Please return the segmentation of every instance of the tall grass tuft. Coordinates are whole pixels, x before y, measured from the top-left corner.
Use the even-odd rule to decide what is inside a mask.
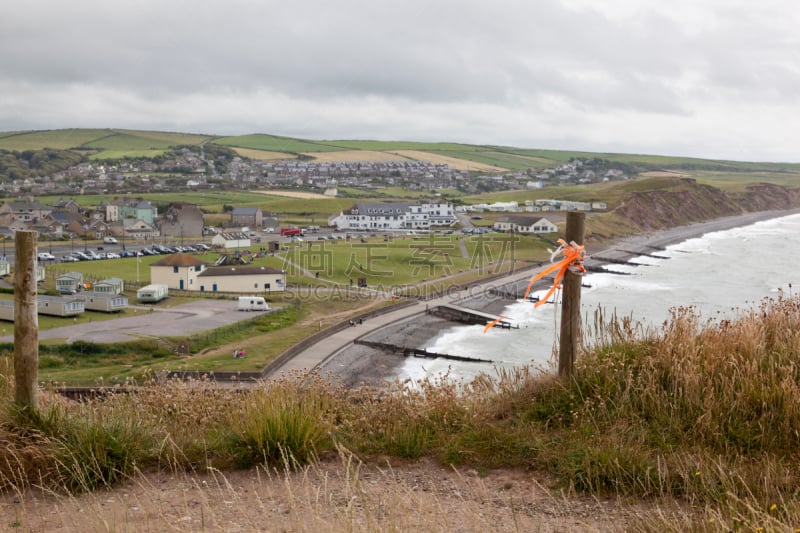
[[[287,379],[242,394],[241,403],[230,418],[230,446],[235,467],[247,467],[261,464],[282,466],[301,465],[310,461],[320,451],[331,449],[333,445],[331,437],[333,407],[336,403],[327,384],[320,380],[311,380],[305,383]]]

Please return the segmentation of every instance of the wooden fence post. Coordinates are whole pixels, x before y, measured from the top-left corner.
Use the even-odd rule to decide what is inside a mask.
[[[38,409],[38,393],[37,389],[38,369],[38,310],[37,306],[36,255],[38,233],[34,231],[16,231],[15,236],[14,310],[14,362],[15,384],[15,402],[19,407],[34,410]]]
[[[578,343],[581,335],[580,310],[581,282],[582,278],[580,274],[567,270],[563,279],[561,319],[559,351],[558,374],[560,378],[568,378],[573,375]],[[585,213],[575,211],[567,213],[565,241],[569,243],[574,242],[578,245],[583,245],[585,220]]]

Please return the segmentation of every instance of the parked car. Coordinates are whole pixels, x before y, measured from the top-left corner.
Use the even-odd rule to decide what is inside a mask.
[[[42,261],[46,261],[55,260],[56,258],[51,253],[47,252],[39,252],[37,255],[38,260]]]
[[[117,259],[121,257],[120,255],[114,252],[107,252],[106,254],[106,258],[109,259]]]
[[[80,261],[88,261],[92,260],[86,253],[78,251],[75,251],[70,254],[75,257]]]
[[[135,251],[131,250],[125,250],[121,252],[120,252],[119,256],[124,258],[129,257],[134,257],[138,254]]]
[[[79,260],[78,258],[72,255],[66,254],[61,257],[61,261],[64,262],[78,262]]]

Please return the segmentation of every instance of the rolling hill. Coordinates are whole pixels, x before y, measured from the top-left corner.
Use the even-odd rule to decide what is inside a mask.
[[[531,149],[501,146],[397,141],[349,140],[307,140],[264,134],[252,134],[226,137],[202,134],[110,129],[72,129],[5,132],[0,133],[0,150],[20,152],[48,149],[75,152],[97,160],[110,159],[156,157],[177,146],[192,146],[212,144],[228,147],[244,157],[256,159],[294,159],[328,161],[426,160],[435,163],[447,164],[460,170],[488,173],[494,173],[531,168],[551,168],[577,157],[584,158],[598,158],[634,165],[642,171],[653,170],[674,170],[748,172],[775,172],[800,170],[800,164],[762,163],[751,163],[662,156]]]

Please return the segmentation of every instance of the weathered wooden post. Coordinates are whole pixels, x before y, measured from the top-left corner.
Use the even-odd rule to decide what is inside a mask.
[[[38,409],[38,393],[37,389],[38,369],[38,327],[36,265],[36,245],[38,233],[34,231],[16,231],[15,236],[14,310],[14,362],[15,384],[15,402],[19,407],[34,410]]]
[[[581,275],[568,269],[565,274],[563,280],[558,372],[559,378],[572,377],[579,339],[581,334],[580,313]],[[572,242],[578,245],[583,245],[585,220],[585,212],[567,212],[565,240],[568,244]]]

